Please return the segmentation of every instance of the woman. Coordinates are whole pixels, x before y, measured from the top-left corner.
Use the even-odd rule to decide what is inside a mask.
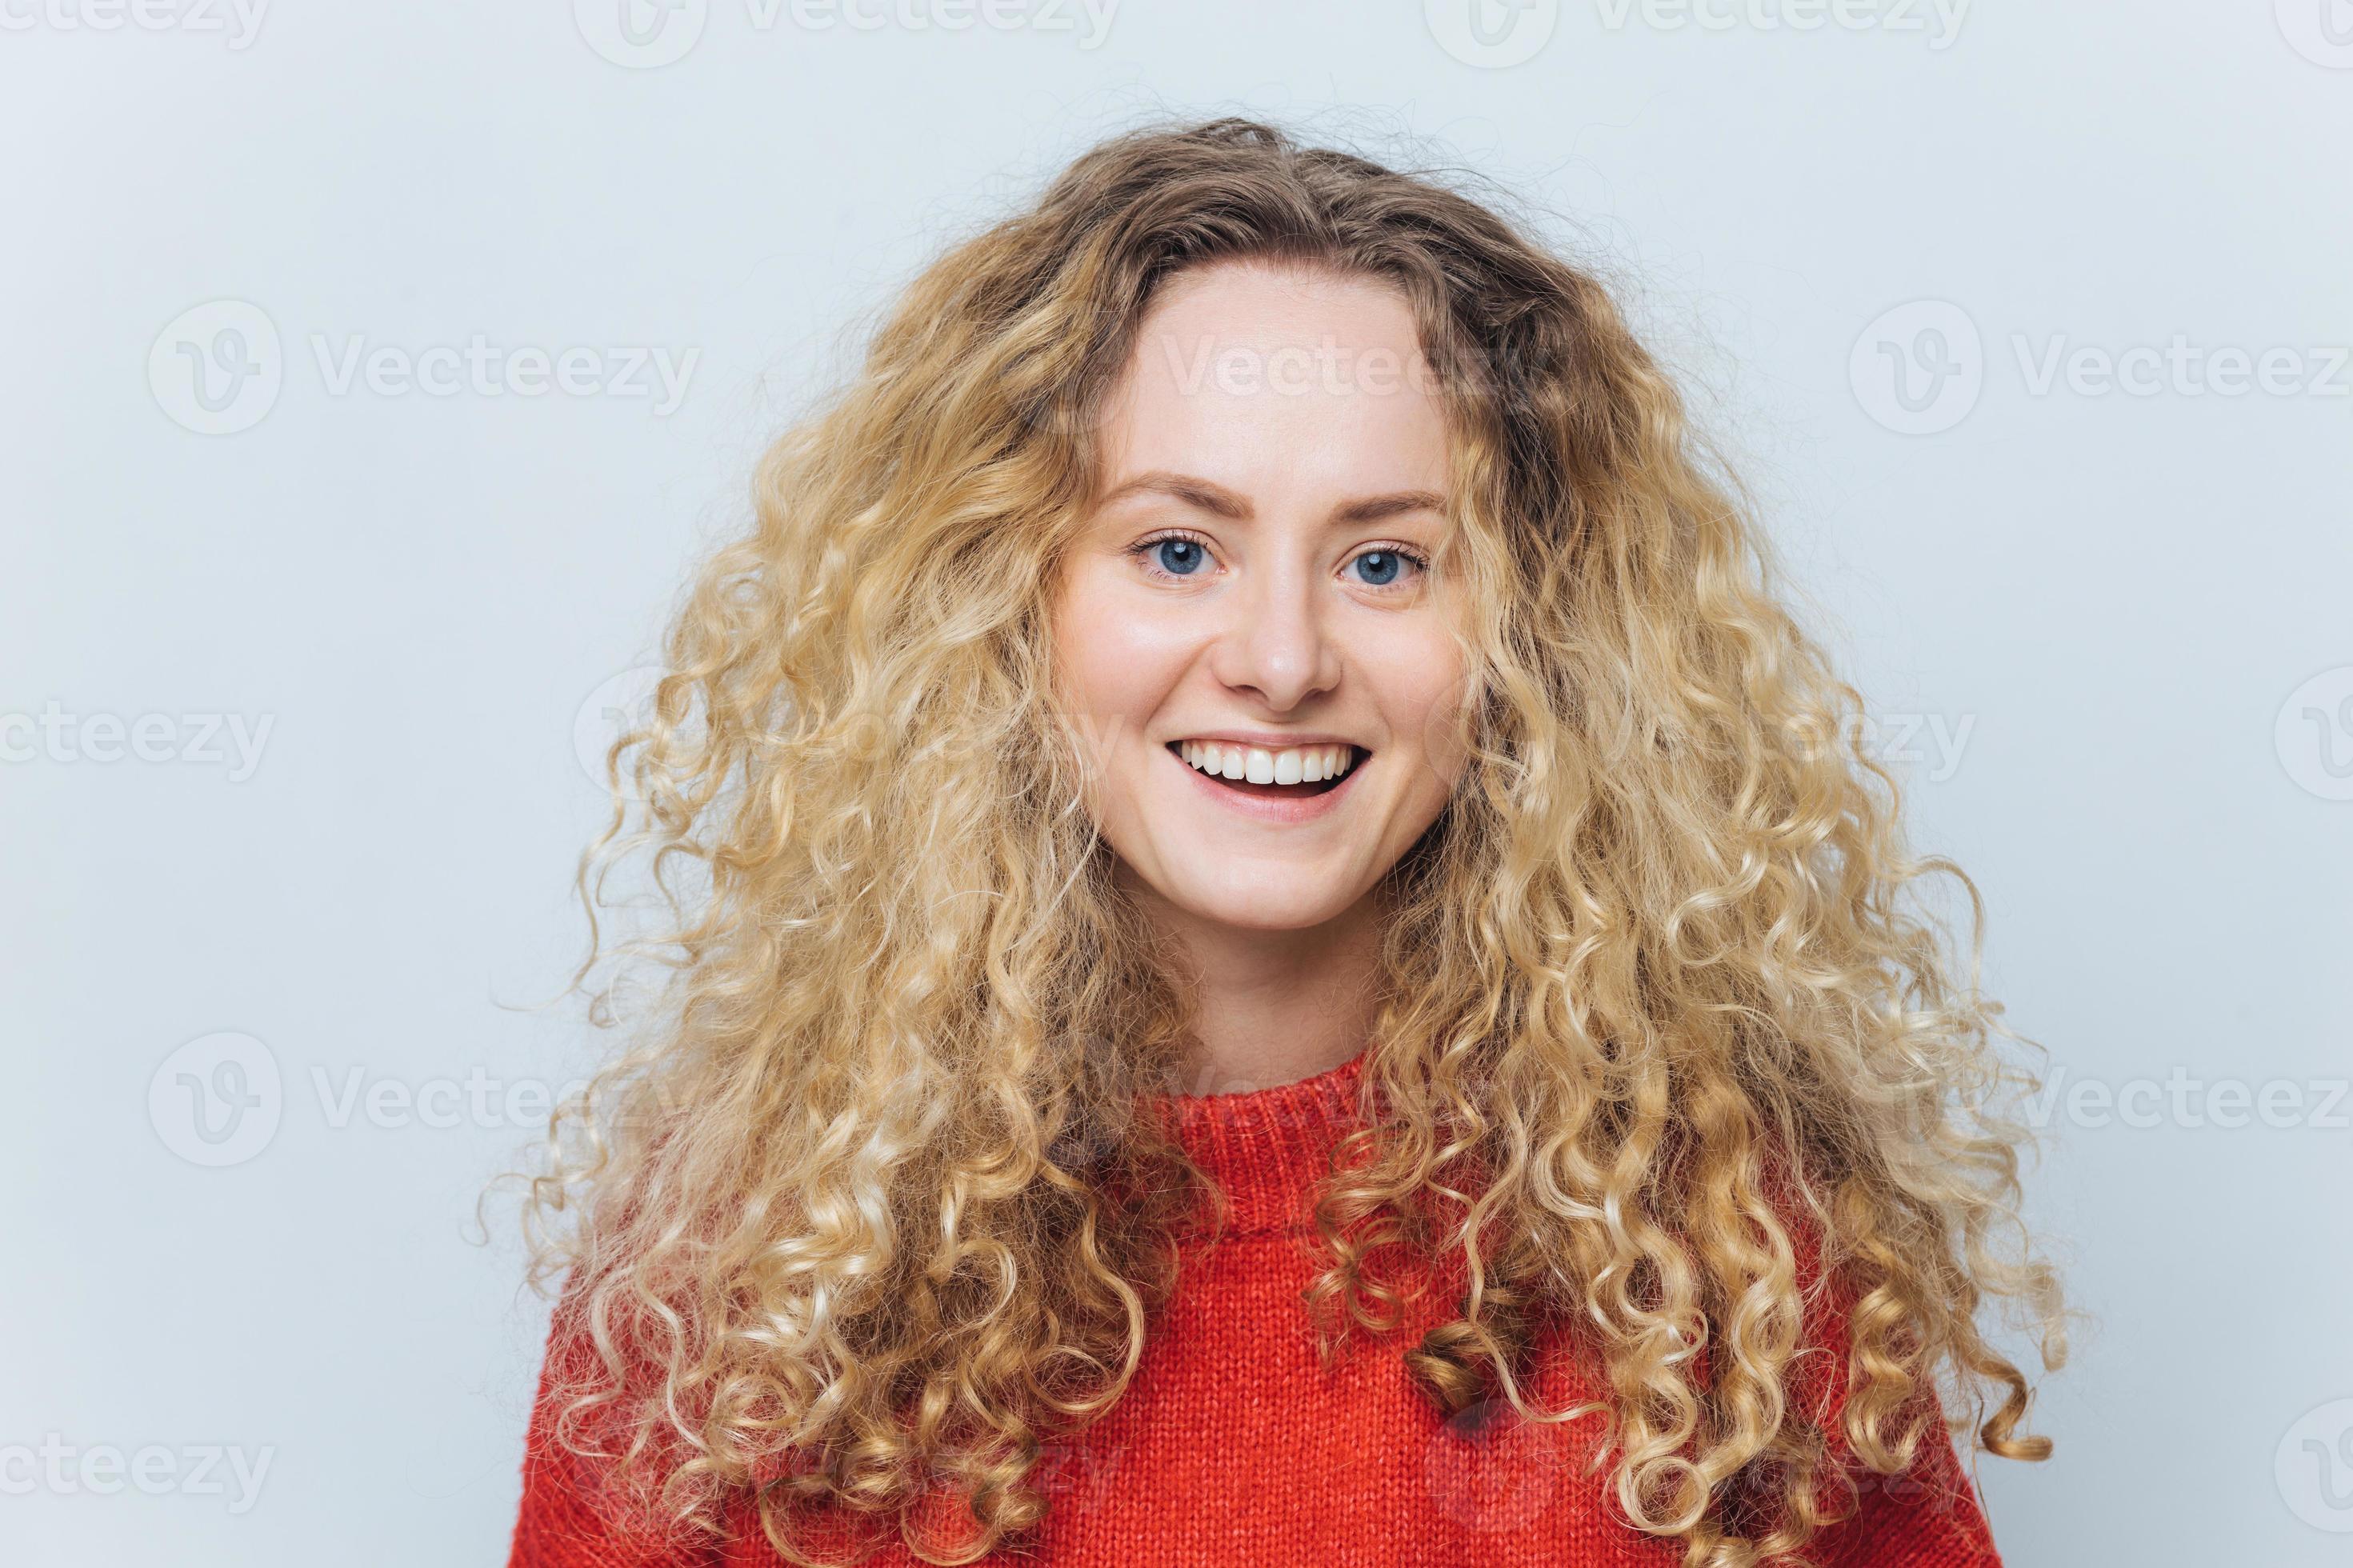
[[[1997,1558],[1944,1415],[1989,1454],[2035,1459],[2025,1376],[1979,1332],[1988,1295],[2011,1299],[2059,1361],[2055,1283],[2022,1244],[1996,1017],[1898,895],[1941,862],[1905,856],[1893,782],[1853,744],[1859,701],[1769,595],[1760,542],[1694,454],[1673,393],[1594,281],[1440,186],[1235,120],[1120,137],[1081,158],[1031,210],[955,248],[911,286],[849,389],[764,461],[754,529],[705,569],[670,633],[655,720],[614,749],[624,817],[582,871],[636,847],[699,874],[664,949],[675,976],[655,1026],[559,1127],[557,1164],[538,1184],[543,1278],[566,1270],[527,1458],[516,1563],[1992,1563]]]

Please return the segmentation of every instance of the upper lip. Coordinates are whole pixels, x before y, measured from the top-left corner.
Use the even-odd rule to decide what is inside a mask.
[[[1335,735],[1307,733],[1271,734],[1237,731],[1185,732],[1167,742],[1172,745],[1191,742],[1211,742],[1274,751],[1312,746],[1346,745],[1359,751],[1370,750],[1358,743]]]

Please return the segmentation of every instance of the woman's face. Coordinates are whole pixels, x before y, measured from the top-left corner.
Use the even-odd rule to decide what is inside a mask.
[[[1056,662],[1090,765],[1094,818],[1129,875],[1194,920],[1267,931],[1317,927],[1353,909],[1437,817],[1463,764],[1455,728],[1464,674],[1452,635],[1464,595],[1429,564],[1446,536],[1446,435],[1406,300],[1380,283],[1324,272],[1224,262],[1172,279],[1141,324],[1136,351],[1103,412],[1098,500],[1066,555],[1055,606]]]

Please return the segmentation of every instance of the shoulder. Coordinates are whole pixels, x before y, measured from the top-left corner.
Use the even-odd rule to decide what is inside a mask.
[[[1936,1387],[1933,1365],[1899,1365],[1890,1347],[1907,1339],[1900,1303],[1851,1262],[1841,1267],[1810,1208],[1784,1203],[1798,1262],[1805,1352],[1797,1360],[1788,1396],[1822,1434],[1823,1466],[1817,1495],[1834,1521],[1823,1526],[1814,1555],[1828,1568],[1996,1568],[2000,1562],[1976,1489],[1964,1468],[1946,1399]]]
[[[510,1568],[694,1568],[718,1563],[715,1535],[665,1499],[662,1480],[681,1456],[656,1429],[646,1431],[635,1415],[663,1375],[660,1363],[634,1335],[617,1335],[593,1321],[578,1290],[567,1289],[554,1310],[525,1440],[522,1497],[511,1545]]]

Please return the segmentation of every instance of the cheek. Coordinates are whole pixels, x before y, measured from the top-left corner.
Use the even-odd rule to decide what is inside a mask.
[[[1465,718],[1469,710],[1470,680],[1453,640],[1441,637],[1396,649],[1385,660],[1378,678],[1384,689],[1391,732],[1410,754],[1414,773],[1405,786],[1412,796],[1435,810],[1458,782],[1468,758]]]
[[[1063,717],[1075,743],[1094,812],[1106,827],[1129,815],[1148,763],[1145,736],[1187,668],[1187,656],[1117,584],[1090,581],[1090,573],[1076,573],[1056,602],[1053,650],[1058,683],[1070,710]]]
[[[1082,602],[1070,606],[1059,626],[1055,658],[1067,691],[1081,713],[1101,720],[1122,719],[1133,721],[1148,710],[1150,682],[1132,630],[1118,616],[1106,613],[1099,603]]]

